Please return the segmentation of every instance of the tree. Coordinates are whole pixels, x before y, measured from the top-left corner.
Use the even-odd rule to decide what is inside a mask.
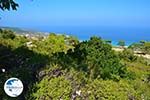
[[[125,45],[125,41],[124,40],[120,40],[118,43],[119,46],[124,47]]]
[[[126,69],[125,66],[120,63],[120,59],[119,58],[115,53],[116,52],[112,51],[111,45],[104,43],[101,38],[96,37],[92,37],[89,41],[86,41],[79,43],[80,44],[76,46],[73,53],[69,53],[69,57],[71,57],[72,56],[73,61],[77,61],[78,70],[82,70],[88,73],[89,77],[92,79],[96,78],[109,79],[118,79],[120,77],[124,77],[126,73]],[[71,58],[67,58],[69,59]]]
[[[119,63],[119,59],[117,55],[115,55],[115,53],[111,50],[111,46],[107,44],[104,44],[101,39],[96,37],[92,37],[87,43],[87,47],[85,46],[88,55],[86,57],[86,61],[89,67],[90,73],[94,78],[95,76],[95,78],[100,76],[101,78],[106,79],[116,78],[116,76],[119,77],[117,76],[121,77],[120,76],[122,77],[123,73],[125,73],[125,69],[124,66]]]
[[[140,43],[142,46],[146,41],[145,40],[141,40]]]
[[[13,0],[0,0],[0,9],[4,11],[4,10],[8,10],[12,9],[13,10],[17,10],[17,6],[18,7],[20,6]]]
[[[113,42],[110,40],[105,40],[106,43],[111,44]]]
[[[65,35],[59,35],[52,33],[50,33],[46,39],[43,39],[43,41],[37,41],[36,40],[35,45],[37,45],[37,48],[34,49],[38,52],[41,51],[40,53],[42,52],[43,54],[47,54],[51,55],[56,53],[59,52],[64,52],[66,53],[69,49],[73,49],[74,47],[71,41],[71,44],[70,41],[71,38],[67,39]]]
[[[0,37],[4,38],[5,39],[14,39],[15,37],[15,33],[13,31],[9,30],[1,30],[0,33]]]

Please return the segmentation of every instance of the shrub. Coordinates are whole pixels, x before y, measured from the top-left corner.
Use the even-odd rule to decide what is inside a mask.
[[[15,33],[13,31],[9,30],[1,30],[0,34],[0,38],[1,37],[5,39],[14,39],[15,37]]]
[[[135,56],[133,51],[130,49],[125,49],[124,51],[120,53],[120,58],[125,60],[128,61],[132,62],[137,60],[137,56]]]
[[[69,56],[72,57],[73,57],[74,61],[77,61],[78,68],[76,69],[80,70],[84,68],[84,70],[82,71],[86,71],[89,74],[90,78],[97,78],[110,79],[114,79],[122,77],[124,77],[126,73],[126,67],[120,63],[120,59],[119,58],[115,53],[116,52],[112,51],[111,46],[109,44],[105,43],[101,40],[102,39],[97,37],[93,37],[88,41],[82,42],[78,45],[75,48],[73,53],[69,53]],[[84,67],[86,66],[86,70]],[[79,66],[82,65],[84,66]]]
[[[62,77],[51,78],[53,79],[45,78],[37,85],[37,87],[38,89],[36,93],[33,94],[33,97],[37,100],[41,99],[48,100],[60,100],[58,99],[70,100],[70,95],[72,91],[71,85],[70,82],[63,77],[61,76]]]
[[[133,90],[132,86],[125,81],[121,80],[120,82],[116,82],[108,80],[107,81],[101,80],[96,80],[89,82],[83,89],[82,87],[82,91],[83,99],[82,100],[88,99],[91,100],[132,100],[136,99],[136,93],[134,89]]]

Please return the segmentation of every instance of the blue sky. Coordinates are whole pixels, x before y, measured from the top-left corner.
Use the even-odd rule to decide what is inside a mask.
[[[61,26],[68,25],[79,26],[81,25],[96,26],[100,25],[105,26],[109,26],[138,27],[150,27],[150,12],[149,14],[150,8],[150,0],[32,0],[34,1],[28,0],[19,0],[17,1],[20,5],[20,6],[17,12],[13,11],[9,12],[1,12],[2,19],[1,22],[2,25],[26,26],[27,25],[35,26],[39,24],[42,25],[52,25]]]
[[[0,26],[7,26],[22,27],[26,28],[37,29],[45,31],[50,31],[50,28],[54,31],[59,28],[66,27],[73,28],[82,27],[91,28],[89,27],[96,28],[108,28],[108,30],[113,28],[130,29],[133,31],[135,31],[139,29],[143,30],[145,32],[150,32],[150,5],[150,0],[16,0],[19,4],[20,6],[17,11],[11,11],[1,12],[0,16],[3,18],[0,21]]]

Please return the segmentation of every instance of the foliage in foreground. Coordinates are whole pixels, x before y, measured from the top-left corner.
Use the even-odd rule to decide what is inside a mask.
[[[73,65],[70,67],[73,67],[77,69],[77,70],[81,70],[85,72],[89,75],[89,78],[96,79],[94,78],[110,79],[114,79],[118,80],[118,78],[122,78],[126,76],[126,67],[120,63],[120,59],[119,58],[112,49],[110,45],[109,44],[105,44],[100,38],[96,37],[92,37],[89,41],[82,42],[78,44],[75,48],[73,52],[71,51],[69,51],[67,55],[65,55],[63,59],[64,63],[61,65],[67,65],[64,67],[69,68],[66,66],[70,66],[67,64]],[[61,56],[57,56],[60,58],[61,58]],[[68,59],[67,63],[66,61]],[[71,63],[74,62],[73,64]],[[64,58],[68,58],[66,59]]]
[[[6,80],[10,77],[16,77],[20,78],[23,82],[25,88],[23,94],[16,99],[25,100],[57,100],[61,99],[66,100],[74,99],[72,100],[94,100],[98,99],[105,100],[139,100],[143,99],[145,100],[149,100],[150,96],[150,67],[146,64],[142,63],[144,59],[140,59],[134,56],[131,50],[126,50],[119,55],[113,51],[111,45],[106,42],[102,41],[101,38],[96,37],[92,37],[90,40],[81,42],[74,38],[63,35],[50,34],[48,37],[44,38],[33,39],[22,36],[15,35],[13,32],[7,31],[0,31],[0,69],[4,68],[7,71],[4,73],[0,72],[0,79],[1,77],[0,86],[0,96],[2,100],[15,100],[15,98],[11,98],[6,95],[3,90],[3,85]]]

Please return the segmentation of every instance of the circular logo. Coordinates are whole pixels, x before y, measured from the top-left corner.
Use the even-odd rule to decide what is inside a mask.
[[[11,97],[16,97],[20,95],[23,91],[23,83],[21,82],[22,81],[17,78],[11,78],[7,80],[4,85],[4,90],[7,95]]]

